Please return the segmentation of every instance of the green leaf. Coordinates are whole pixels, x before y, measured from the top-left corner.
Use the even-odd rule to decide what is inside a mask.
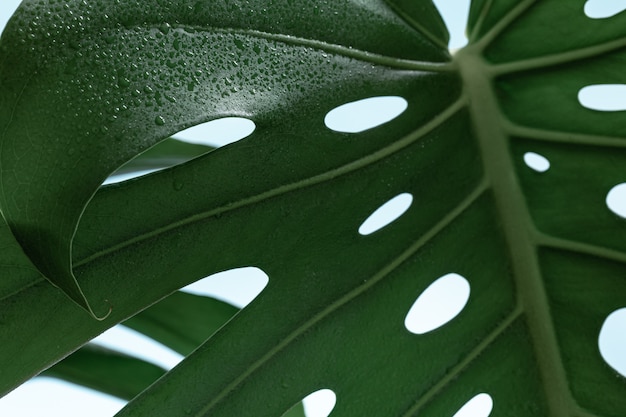
[[[18,274],[2,296],[3,391],[47,366],[101,331],[203,276],[241,266],[258,266],[271,280],[257,299],[118,415],[280,416],[312,391],[327,387],[338,395],[334,416],[451,416],[475,395],[486,391],[494,400],[494,415],[567,417],[622,416],[626,407],[626,379],[606,365],[597,348],[597,337],[606,315],[626,305],[624,221],[603,204],[607,191],[623,180],[625,129],[622,112],[602,113],[583,108],[575,99],[580,87],[596,83],[624,83],[625,14],[600,22],[583,16],[584,0],[474,1],[470,13],[470,44],[451,59],[442,46],[446,38],[431,2],[377,1],[249,1],[170,1],[50,4],[36,0],[24,2],[0,42],[1,205],[8,224],[34,265],[62,290],[43,282],[5,228],[0,235],[8,250],[0,254],[4,273]],[[248,138],[167,170],[94,192],[103,179],[122,163],[182,128],[228,115],[249,117],[258,127]],[[458,317],[424,336],[409,333],[402,323],[414,300],[436,279],[454,271],[471,283],[471,298]],[[372,96],[401,96],[409,103],[406,111],[388,124],[357,134],[337,133],[323,126],[324,115],[339,105]],[[393,223],[370,235],[360,236],[356,230],[373,211],[400,192],[414,195],[413,207]],[[522,162],[528,150],[549,158],[552,167],[545,173],[534,172]],[[94,321],[62,295],[61,291],[98,316],[113,308],[106,320]]]
[[[183,355],[189,354],[235,314],[238,309],[226,303],[206,297],[180,292],[176,292],[165,299],[126,321],[123,324],[159,342]],[[128,400],[133,398],[164,374],[165,370],[146,361],[90,343],[44,372],[41,375],[54,377],[89,387]]]
[[[169,347],[182,355],[187,355],[207,339],[237,313],[239,309],[227,303],[212,298],[180,292],[176,292],[168,297],[139,314],[125,321],[124,325],[145,335]]]
[[[143,171],[148,171],[163,169],[183,163],[214,149],[203,145],[187,143],[174,138],[170,138],[163,141],[144,152],[123,165],[112,174],[112,176],[138,172]]]
[[[56,378],[85,386],[123,399],[131,400],[167,371],[155,365],[94,344],[88,344],[46,371],[41,375]]]

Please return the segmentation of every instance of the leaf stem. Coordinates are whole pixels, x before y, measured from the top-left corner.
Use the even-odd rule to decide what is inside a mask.
[[[455,57],[459,67],[469,101],[470,114],[480,149],[482,153],[486,176],[492,187],[495,202],[510,256],[518,299],[525,313],[535,352],[549,410],[552,417],[571,417],[571,407],[574,403],[570,393],[555,333],[539,264],[533,224],[510,157],[509,138],[503,126],[503,119],[486,64],[480,55],[480,50],[471,46],[458,53]],[[532,2],[525,2],[520,5],[527,6]]]

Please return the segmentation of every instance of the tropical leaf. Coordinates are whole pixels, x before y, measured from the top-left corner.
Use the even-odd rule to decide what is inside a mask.
[[[43,372],[42,376],[53,377],[81,385],[127,400],[131,400],[167,371],[156,365],[95,344],[89,343],[49,369]]]
[[[184,355],[188,354],[231,318],[239,310],[229,304],[212,298],[179,292],[175,293],[124,322],[124,325],[143,334]],[[42,373],[42,375],[61,379],[89,387],[128,400],[133,398],[163,375],[167,371],[151,363],[90,342],[68,357]]]
[[[625,83],[626,15],[595,21],[582,14],[583,0],[474,1],[470,14],[470,45],[451,58],[445,49],[446,32],[430,1],[168,1],[89,3],[75,0],[58,4],[34,0],[23,2],[0,42],[1,205],[7,224],[0,229],[2,275],[12,275],[2,287],[3,392],[53,363],[95,335],[202,276],[241,266],[258,266],[271,280],[257,299],[119,414],[124,415],[277,416],[317,389],[332,388],[338,399],[333,415],[452,415],[473,396],[484,391],[494,399],[497,416],[621,416],[626,408],[626,380],[603,362],[596,343],[606,315],[626,304],[624,220],[610,211],[602,199],[620,181],[626,130],[622,113],[600,113],[582,107],[575,98],[581,87],[598,83]],[[185,127],[230,115],[251,118],[258,128],[250,137],[170,169],[94,192],[109,174],[129,159]],[[432,332],[416,336],[405,329],[404,319],[414,301],[432,282],[453,271],[471,283],[470,300],[458,317]],[[408,102],[407,111],[389,123],[357,134],[339,133],[324,126],[324,115],[341,104],[375,96],[400,96]],[[380,205],[403,192],[413,194],[413,206],[391,225],[364,237],[358,228]],[[543,155],[552,165],[540,174],[522,162],[528,150]],[[95,321],[77,305],[101,318]]]
[[[198,156],[213,150],[213,148],[204,145],[187,143],[174,138],[170,138],[163,141],[134,158],[117,169],[111,176],[127,174],[139,173],[143,171],[153,171],[166,168],[186,162]]]

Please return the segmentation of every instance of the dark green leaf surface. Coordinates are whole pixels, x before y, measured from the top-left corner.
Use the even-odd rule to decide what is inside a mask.
[[[159,143],[128,162],[115,171],[112,175],[118,175],[134,173],[143,171],[163,169],[183,163],[196,157],[213,150],[213,148],[203,145],[187,143],[173,138],[169,138]]]
[[[206,297],[180,292],[176,292],[165,299],[126,321],[123,324],[159,342],[183,355],[189,354],[235,314],[238,309],[226,303]],[[47,370],[41,375],[54,377],[89,387],[128,400],[133,398],[164,374],[165,370],[140,359],[91,344],[87,344],[79,350]]]
[[[148,309],[124,322],[124,325],[137,331],[157,341],[183,355],[187,355],[207,339],[237,313],[239,309],[227,303],[207,297],[180,292],[176,292]]]
[[[491,394],[497,416],[618,417],[626,412],[626,380],[602,362],[596,339],[605,316],[626,304],[626,222],[609,211],[603,200],[610,187],[623,181],[624,113],[601,113],[582,108],[575,99],[580,87],[595,83],[624,83],[625,15],[600,22],[583,17],[584,0],[475,1],[470,12],[470,45],[450,60],[443,47],[447,38],[430,2],[380,1],[179,1],[89,3],[26,1],[0,44],[1,203],[4,216],[30,259],[60,290],[44,281],[4,226],[0,231],[2,275],[12,275],[2,287],[3,392],[52,363],[100,332],[204,275],[241,266],[258,266],[270,276],[269,284],[256,300],[175,368],[121,412],[121,416],[278,416],[315,390],[328,387],[338,395],[334,416],[450,416],[478,392]],[[258,129],[248,138],[168,170],[93,192],[107,175],[130,158],[184,127],[232,114],[253,119]],[[471,298],[460,316],[441,328],[421,336],[408,333],[402,323],[413,301],[432,281],[449,272],[461,273],[471,284]],[[323,125],[324,115],[339,104],[383,94],[405,97],[409,108],[388,124],[356,135],[333,132]],[[380,204],[405,191],[415,196],[412,208],[394,223],[366,237],[357,234],[358,227]],[[521,160],[526,151],[538,152],[552,161],[550,170],[540,175]],[[94,321],[62,293],[101,316],[113,308],[106,321]],[[22,348],[37,335],[38,344]]]
[[[44,372],[43,376],[53,377],[81,385],[124,399],[129,400],[133,398],[166,372],[165,370],[153,364],[89,343],[70,356]]]

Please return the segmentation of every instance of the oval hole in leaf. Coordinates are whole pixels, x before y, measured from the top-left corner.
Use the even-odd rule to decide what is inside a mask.
[[[255,123],[250,119],[239,117],[227,117],[211,121],[194,126],[179,132],[172,137],[188,143],[201,144],[217,148],[236,142],[249,136],[255,131],[256,127]]]
[[[252,134],[256,128],[254,121],[240,117],[226,117],[197,125],[179,132],[172,137],[161,142],[129,161],[109,177],[103,184],[104,185],[120,182],[139,177],[186,162],[214,149],[236,142]]]
[[[482,393],[475,396],[466,403],[455,413],[453,417],[488,417],[493,409],[493,401],[491,396],[485,393]]]
[[[587,17],[594,19],[602,19],[611,17],[616,15],[620,13],[626,9],[626,0],[588,0],[584,6],[584,12]]]
[[[166,346],[134,330],[122,325],[115,325],[91,341],[95,344],[125,353],[131,356],[139,358],[162,367],[169,370],[178,364],[183,358],[183,356]]]
[[[310,394],[302,400],[306,417],[328,417],[336,405],[336,395],[331,389],[321,389]]]
[[[621,111],[626,110],[626,84],[598,84],[584,87],[579,91],[578,96],[579,103],[584,107],[592,110],[605,111]]]
[[[368,98],[344,104],[339,106],[327,113],[324,120],[325,124],[329,129],[343,133],[358,133],[381,125],[394,119],[404,112],[408,106],[407,102],[404,98],[396,96],[382,96]]]
[[[411,333],[418,334],[424,334],[441,327],[446,324],[459,315],[467,303],[470,295],[470,286],[468,281],[460,275],[455,273],[449,273],[439,278],[429,285],[418,297],[410,309],[405,319],[405,326]]]
[[[605,320],[600,331],[598,339],[598,344],[601,355],[607,364],[623,376],[626,377],[626,308],[622,308],[611,313]]]
[[[259,268],[255,267],[241,267],[216,273],[195,282],[181,289],[181,291],[199,295],[209,296],[229,303],[240,308],[243,308],[259,295],[269,282],[269,278],[267,274]]]
[[[377,209],[362,223],[358,230],[361,235],[369,235],[383,228],[399,218],[401,216],[410,208],[414,197],[409,193],[402,193],[392,198]]]
[[[533,152],[526,152],[523,157],[525,162],[528,167],[538,172],[542,173],[547,171],[550,167],[550,163],[548,159],[541,155]]]
[[[622,183],[613,187],[608,193],[606,199],[606,203],[608,208],[615,214],[623,218],[626,218],[626,183]]]

